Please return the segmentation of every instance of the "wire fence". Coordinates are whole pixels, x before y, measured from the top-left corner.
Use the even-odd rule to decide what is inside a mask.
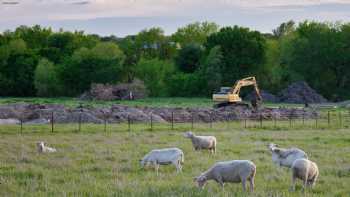
[[[165,121],[160,121],[155,118],[155,115],[149,114],[148,120],[140,120],[130,115],[119,121],[111,121],[107,115],[103,116],[103,121],[99,123],[95,123],[85,122],[82,117],[82,111],[78,116],[77,121],[72,123],[60,123],[56,121],[56,115],[54,111],[51,112],[50,117],[46,124],[32,124],[24,122],[21,118],[19,125],[0,125],[0,133],[17,131],[23,133],[42,131],[55,133],[60,132],[103,132],[126,131],[130,132],[135,131],[177,130],[188,130],[213,129],[217,130],[238,129],[261,129],[263,130],[274,129],[337,129],[350,128],[350,110],[348,111],[320,111],[313,115],[300,114],[276,115],[267,116],[261,113],[251,117],[239,117],[234,113],[230,113],[224,112],[220,114],[220,118],[208,113],[204,119],[202,114],[192,113],[184,118],[184,114],[172,112],[170,117]]]

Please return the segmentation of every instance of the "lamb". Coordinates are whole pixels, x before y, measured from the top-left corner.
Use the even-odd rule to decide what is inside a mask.
[[[190,131],[189,131],[184,134],[184,137],[189,138],[191,139],[192,143],[193,146],[195,150],[208,149],[213,155],[216,151],[216,148],[217,142],[216,138],[213,136],[197,136],[193,133]]]
[[[203,189],[205,185],[208,180],[213,180],[220,184],[223,188],[225,182],[237,183],[241,182],[243,187],[243,191],[246,191],[246,180],[249,180],[250,184],[250,191],[253,192],[254,190],[254,180],[256,172],[256,165],[252,162],[248,160],[234,160],[228,161],[218,162],[205,172],[200,175],[193,180],[197,182],[199,188]]]
[[[184,163],[184,154],[182,150],[178,148],[166,148],[164,149],[157,149],[153,150],[144,156],[142,160],[140,162],[142,168],[151,164],[155,167],[156,173],[158,176],[159,165],[164,165],[173,164],[176,168],[177,173],[182,171],[182,167],[181,163]]]
[[[307,186],[311,187],[311,188],[315,186],[316,181],[319,175],[319,172],[317,164],[307,159],[298,159],[294,161],[291,168],[292,168],[292,183],[291,190],[294,191],[295,191],[295,187],[297,177],[298,178],[302,180],[303,180],[303,188],[304,192]]]
[[[303,159],[308,159],[308,157],[306,153],[302,150],[297,148],[288,148],[290,149],[279,148],[278,145],[271,143],[270,143],[268,147],[272,154],[272,161],[279,166],[284,166],[290,168],[295,160],[298,159],[305,158]]]
[[[46,146],[44,142],[42,141],[38,142],[37,141],[37,146],[39,154],[40,153],[47,153],[45,152],[50,153],[56,152],[58,151],[54,148]]]

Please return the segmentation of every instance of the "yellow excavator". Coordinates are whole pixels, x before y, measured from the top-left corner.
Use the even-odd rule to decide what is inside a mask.
[[[213,107],[219,108],[217,107],[222,107],[230,105],[248,105],[244,103],[243,104],[242,99],[239,95],[240,91],[241,88],[245,86],[254,86],[255,93],[256,97],[251,102],[253,108],[259,108],[262,102],[262,99],[255,77],[247,77],[236,81],[233,87],[221,87],[219,92],[212,95],[213,101],[218,103]]]

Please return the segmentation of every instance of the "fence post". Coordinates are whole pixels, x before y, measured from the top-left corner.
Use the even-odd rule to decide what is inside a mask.
[[[244,117],[244,128],[247,128],[247,117]]]
[[[315,125],[317,129],[318,127],[318,115],[316,115],[315,121]]]
[[[22,135],[23,129],[23,117],[21,115],[20,120],[20,132]]]
[[[131,122],[129,114],[128,116],[128,130],[130,133],[131,129],[131,124],[130,126]]]
[[[263,119],[262,114],[260,114],[260,128],[262,128],[262,123]]]
[[[104,115],[104,132],[108,131],[107,130],[106,128],[107,126],[107,117],[108,116]]]
[[[289,126],[291,129],[292,125],[292,114],[290,114],[289,117]]]
[[[342,114],[340,110],[338,114],[339,118],[340,128],[342,128]]]
[[[194,125],[194,116],[192,111],[191,116],[191,128],[193,131]]]
[[[209,119],[210,123],[210,128],[212,128],[212,124],[213,120],[212,117],[212,113],[209,113],[209,117],[210,121]]]
[[[304,127],[305,119],[305,110],[304,108],[302,118],[302,123]]]
[[[150,128],[152,132],[153,130],[153,114],[151,113],[150,121],[151,123],[151,128]]]
[[[328,111],[327,115],[328,123],[328,127],[330,127],[330,111]]]
[[[54,113],[52,110],[51,115],[51,131],[53,134],[54,130]]]
[[[79,133],[81,130],[81,118],[82,120],[81,116],[81,112],[79,114],[78,125],[78,129]]]
[[[276,128],[276,113],[273,117],[274,121],[274,128]]]
[[[171,128],[173,131],[174,127],[174,113],[172,110],[171,119]]]

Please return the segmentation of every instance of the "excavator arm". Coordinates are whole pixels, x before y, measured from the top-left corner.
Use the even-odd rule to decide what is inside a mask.
[[[248,77],[237,81],[227,94],[214,94],[213,96],[213,100],[217,102],[222,102],[216,105],[216,106],[220,107],[221,106],[225,106],[231,103],[231,104],[235,103],[239,103],[243,100],[239,96],[241,88],[247,86],[254,86],[254,88],[256,95],[256,99],[252,100],[252,106],[255,108],[259,107],[262,101],[262,98],[256,81],[255,77]]]

